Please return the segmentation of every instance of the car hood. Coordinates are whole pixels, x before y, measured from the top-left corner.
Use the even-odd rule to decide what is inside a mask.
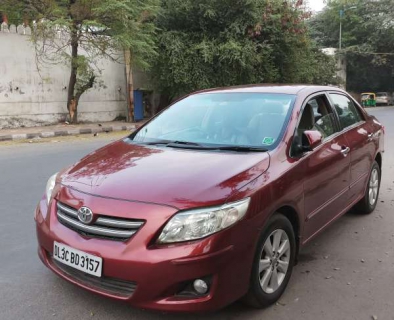
[[[61,184],[85,193],[98,196],[126,200],[153,203],[172,206],[181,209],[219,204],[223,203],[239,189],[266,171],[269,166],[269,153],[255,152],[245,153],[217,151],[207,151],[138,145],[130,143],[128,138],[111,144],[96,151],[87,156],[70,168],[61,173]]]

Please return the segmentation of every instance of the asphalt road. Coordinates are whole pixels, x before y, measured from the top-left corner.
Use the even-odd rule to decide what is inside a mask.
[[[380,319],[394,319],[394,196],[394,108],[378,108],[371,110],[386,126],[386,151],[384,158],[383,179],[378,207],[374,213],[368,216],[361,216],[351,212],[345,215],[303,250],[288,287],[279,304],[263,310],[248,309],[240,303],[236,303],[217,313],[208,315],[188,315],[187,319],[236,319],[330,319],[371,319],[376,316]],[[61,168],[76,161],[84,155],[114,139],[112,136],[87,139],[71,139],[56,143],[49,141],[45,143],[0,145],[0,319],[139,319],[185,319],[185,315],[164,314],[135,309],[127,305],[97,296],[74,286],[57,277],[44,267],[37,256],[33,211],[38,200],[42,196],[47,178]]]

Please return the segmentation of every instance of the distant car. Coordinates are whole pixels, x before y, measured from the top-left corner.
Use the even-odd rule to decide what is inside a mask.
[[[384,105],[389,106],[393,104],[393,97],[390,93],[386,92],[378,92],[376,95],[376,104],[379,105]]]
[[[286,289],[299,250],[329,225],[355,205],[359,213],[371,213],[377,205],[380,185],[384,137],[384,128],[376,118],[370,115],[346,92],[332,87],[310,86],[247,86],[201,91],[183,98],[152,119],[131,135],[94,152],[49,179],[45,192],[35,212],[39,257],[48,268],[64,279],[87,290],[144,308],[168,311],[203,311],[219,309],[241,298],[252,306],[262,307],[275,303]]]

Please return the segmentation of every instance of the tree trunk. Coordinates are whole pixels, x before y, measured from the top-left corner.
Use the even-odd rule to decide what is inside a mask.
[[[71,70],[68,88],[67,108],[69,112],[70,123],[77,123],[77,110],[78,102],[75,98],[75,88],[77,80],[77,73],[78,69],[76,60],[78,57],[78,34],[77,27],[78,26],[74,25],[71,34]]]
[[[8,18],[6,14],[4,13],[2,13],[2,21],[7,24],[8,24]]]
[[[72,98],[68,106],[69,106],[69,119],[70,123],[77,123],[77,111],[78,101],[74,98]]]
[[[75,94],[73,99],[71,100],[70,109],[74,111],[71,116],[71,113],[70,115],[72,124],[73,123],[78,123],[78,112],[77,112],[80,99],[83,93],[92,88],[93,88],[96,78],[97,77],[93,74],[92,74],[89,79],[84,85],[79,87],[79,88]]]
[[[129,122],[133,122],[134,118],[134,89],[132,71],[132,62],[131,51],[129,50],[125,50],[124,56],[125,56],[126,71],[127,91],[128,99],[127,97],[128,106],[127,110],[128,112],[127,117],[127,121]]]
[[[73,101],[74,101],[74,108],[73,112],[72,117],[70,115],[71,123],[76,124],[78,123],[78,114],[77,110],[78,104],[79,100],[78,102],[75,98]]]

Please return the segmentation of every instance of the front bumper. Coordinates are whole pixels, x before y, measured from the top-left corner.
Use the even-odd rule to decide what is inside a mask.
[[[125,301],[136,307],[165,311],[195,312],[202,311],[212,311],[222,308],[243,296],[248,290],[250,273],[253,259],[254,244],[259,232],[250,232],[254,229],[246,219],[233,227],[199,241],[162,247],[152,245],[153,238],[164,224],[176,211],[172,208],[147,204],[123,203],[122,201],[105,199],[105,208],[116,207],[118,212],[144,212],[147,223],[129,240],[122,242],[84,237],[59,223],[55,213],[55,199],[50,205],[51,210],[47,213],[47,202],[43,199],[37,207],[35,216],[38,242],[38,254],[43,263],[56,274],[70,282],[92,292],[115,299]],[[54,240],[72,247],[103,258],[103,281],[110,280],[109,284],[97,283],[97,279],[86,279],[69,272],[54,262],[51,258]],[[211,278],[210,292],[204,296],[192,296],[178,295],[186,285],[197,278]],[[114,282],[119,281],[130,287],[130,291],[107,290]],[[103,199],[95,198],[96,209],[91,201],[89,205],[95,213]],[[154,210],[156,218],[148,218]],[[141,214],[133,218],[142,218]],[[85,204],[90,201],[84,199]],[[126,211],[121,208],[127,207]]]

